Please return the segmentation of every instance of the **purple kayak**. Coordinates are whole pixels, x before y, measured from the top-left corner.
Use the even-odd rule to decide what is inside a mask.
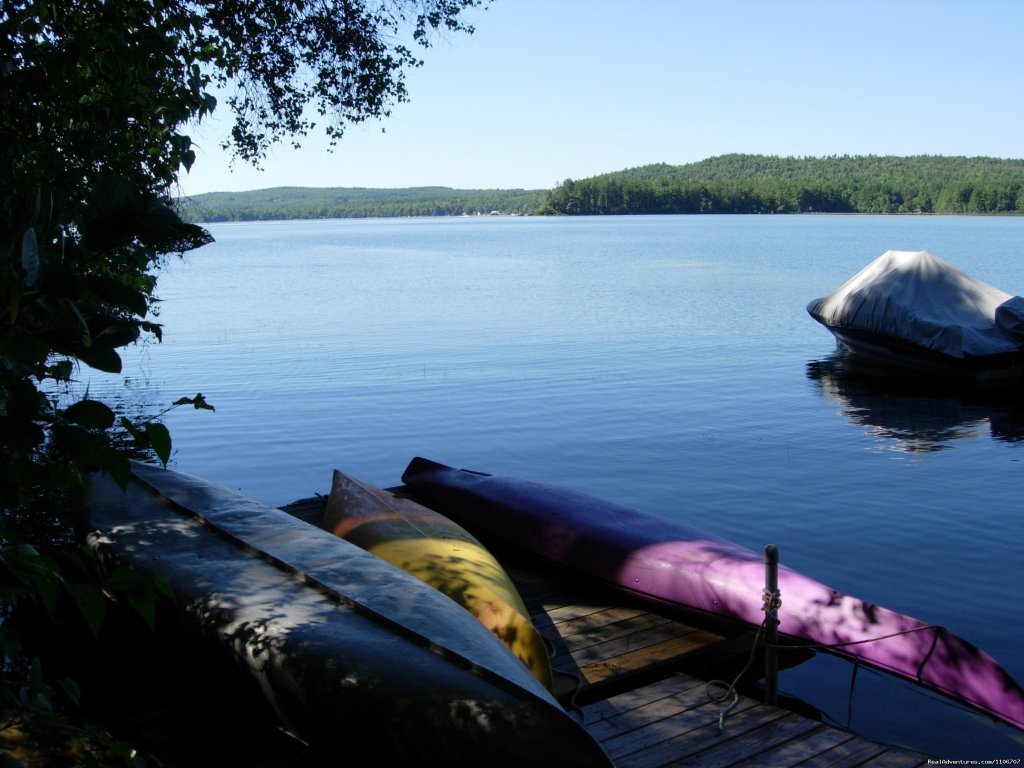
[[[760,554],[694,528],[569,489],[449,467],[421,458],[414,458],[401,478],[418,499],[447,515],[481,538],[497,539],[639,597],[713,622],[760,626],[763,621],[764,560]],[[1024,690],[994,659],[967,641],[941,628],[844,594],[782,566],[778,578],[782,602],[778,617],[780,639],[844,656],[911,681],[1024,730]]]

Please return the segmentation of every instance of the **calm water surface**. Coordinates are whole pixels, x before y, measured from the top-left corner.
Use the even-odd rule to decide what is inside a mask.
[[[176,465],[275,505],[328,490],[334,466],[378,485],[395,485],[412,456],[571,486],[700,527],[759,551],[769,542],[779,546],[784,563],[841,590],[947,627],[985,649],[1024,681],[1024,559],[1021,555],[1024,418],[1012,404],[909,391],[893,382],[865,380],[847,370],[829,334],[803,310],[809,300],[830,291],[886,249],[928,250],[1008,292],[1024,294],[1024,218],[804,216],[779,217],[706,216],[561,219],[509,218],[378,220],[229,224],[209,227],[218,242],[172,264],[160,282],[165,343],[145,347],[127,361],[126,382],[91,381],[130,410],[163,405],[201,391],[218,411],[172,413]],[[851,666],[821,656],[780,676],[782,690],[823,710],[826,719],[874,738],[922,749],[939,758],[1024,757],[1021,736],[873,672],[860,670],[851,696]]]

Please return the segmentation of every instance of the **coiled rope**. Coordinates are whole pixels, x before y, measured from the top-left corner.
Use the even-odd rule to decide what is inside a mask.
[[[767,621],[767,616],[765,620],[759,627],[755,636],[747,662],[731,682],[715,679],[708,681],[705,685],[705,691],[709,700],[717,704],[728,702],[720,709],[718,717],[718,731],[724,731],[725,719],[728,714],[739,702],[739,695],[735,688],[739,681],[751,666],[755,658],[758,645],[762,643],[764,629]]]
[[[776,615],[782,604],[781,594],[778,589],[771,589],[765,588],[762,593],[762,609],[765,614],[765,618],[759,627],[755,636],[747,662],[730,683],[719,680],[713,680],[708,682],[705,687],[706,693],[710,700],[717,703],[724,702],[731,699],[719,712],[718,723],[719,731],[724,731],[725,716],[739,703],[739,695],[735,688],[739,681],[752,665],[759,645],[763,640],[763,636],[767,628],[769,620],[777,621]]]

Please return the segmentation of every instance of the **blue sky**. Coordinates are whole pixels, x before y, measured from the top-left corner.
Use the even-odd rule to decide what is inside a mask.
[[[199,158],[180,186],[185,194],[285,186],[394,187],[437,185],[459,188],[550,188],[561,181],[657,162],[680,164],[733,152],[802,156],[838,154],[930,154],[1024,158],[1024,96],[1021,39],[1024,28],[1024,2],[1017,0],[536,0],[495,0],[489,8],[469,15],[477,33],[445,37],[424,53],[425,65],[407,76],[412,103],[397,105],[387,120],[351,128],[332,154],[319,133],[306,138],[301,149],[277,147],[259,172],[226,158],[218,146],[230,122],[217,118],[191,130]]]

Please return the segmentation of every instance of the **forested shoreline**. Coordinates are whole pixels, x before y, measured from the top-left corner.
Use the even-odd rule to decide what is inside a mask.
[[[497,189],[465,190],[442,187],[420,187],[399,189],[283,187],[245,192],[216,192],[183,199],[178,206],[184,216],[194,222],[302,219],[484,215],[579,215],[856,213],[869,214],[1015,214],[1024,212],[1024,160],[981,157],[913,156],[837,156],[810,158],[731,154],[683,165],[653,164],[578,180],[568,179],[550,190]]]
[[[461,190],[444,187],[421,187],[398,189],[281,187],[247,192],[222,192],[203,194],[181,201],[179,205],[183,215],[194,222],[346,218],[453,216],[498,214],[511,215],[526,215],[538,213],[549,193],[545,190]]]
[[[959,214],[1010,214],[1024,211],[1024,160],[975,157],[913,156],[842,156],[803,158],[732,154],[686,165],[655,164],[576,181],[567,179],[548,194],[541,213],[571,215],[735,213],[853,213],[876,214],[924,213]]]

